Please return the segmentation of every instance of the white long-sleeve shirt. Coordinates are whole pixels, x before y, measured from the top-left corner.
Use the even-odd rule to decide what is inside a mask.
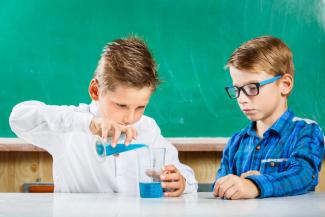
[[[11,129],[21,138],[33,144],[46,150],[52,155],[53,161],[53,175],[55,192],[114,192],[136,194],[139,192],[137,172],[137,156],[136,151],[130,151],[121,153],[118,157],[111,156],[107,157],[105,161],[99,161],[96,155],[95,150],[96,137],[90,132],[89,126],[92,118],[99,115],[97,106],[94,101],[89,105],[81,103],[78,107],[74,106],[61,106],[47,105],[38,101],[27,101],[16,105],[13,109],[9,119]],[[138,133],[137,139],[132,142],[146,144],[152,147],[166,147],[165,164],[174,164],[180,171],[186,180],[186,185],[184,193],[196,192],[197,188],[197,183],[192,169],[185,165],[179,162],[177,149],[161,135],[160,130],[156,123],[153,119],[143,115],[141,119],[134,125]]]

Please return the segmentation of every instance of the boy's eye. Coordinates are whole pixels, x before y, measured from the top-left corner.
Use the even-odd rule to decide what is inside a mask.
[[[141,106],[136,109],[141,110],[145,108],[144,106]]]
[[[117,104],[118,107],[123,108],[127,108],[127,105],[119,104]]]
[[[257,94],[257,90],[258,92],[257,87],[257,86],[253,84],[248,84],[250,85],[247,85],[244,87],[246,91],[249,95],[253,95]]]

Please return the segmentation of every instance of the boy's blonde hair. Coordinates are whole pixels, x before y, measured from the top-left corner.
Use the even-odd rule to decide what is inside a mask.
[[[95,72],[94,77],[98,80],[99,86],[102,91],[115,89],[117,85],[121,85],[138,88],[151,87],[154,91],[160,82],[158,76],[156,64],[151,54],[144,41],[134,36],[132,36],[125,39],[117,39],[107,44],[104,48],[102,54]]]
[[[258,37],[244,43],[238,48],[233,52],[228,61],[226,67],[230,67],[231,66],[240,70],[252,72],[257,72],[264,71],[267,73],[274,75],[282,75],[288,73],[294,77],[294,71],[293,56],[291,51],[285,43],[278,38],[270,36],[261,36],[263,37]]]

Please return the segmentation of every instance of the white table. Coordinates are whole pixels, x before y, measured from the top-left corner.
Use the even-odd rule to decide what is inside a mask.
[[[238,216],[257,216],[261,217],[270,216],[274,217],[287,216],[302,216],[306,217],[325,216],[325,193],[310,193],[305,195],[290,197],[243,200],[236,201],[216,199],[209,193],[204,193],[190,194],[177,198],[143,199],[136,196],[130,196],[118,194],[66,194],[62,193],[48,194],[14,193],[0,193],[0,216],[8,217],[13,216],[21,217],[28,216],[38,217],[55,216],[76,216],[80,217],[111,216],[126,216],[131,217],[140,216],[157,217],[162,216],[166,217],[181,216],[198,216],[202,217],[211,216],[229,216],[233,217]]]

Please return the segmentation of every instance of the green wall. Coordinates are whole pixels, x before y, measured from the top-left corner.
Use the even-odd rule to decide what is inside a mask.
[[[159,64],[160,78],[165,81],[154,95],[146,113],[156,119],[165,136],[189,137],[204,136],[230,136],[233,132],[246,126],[248,121],[241,113],[236,102],[229,99],[223,87],[231,83],[229,73],[223,68],[230,54],[243,42],[261,35],[271,35],[279,37],[285,41],[293,51],[296,71],[295,88],[290,100],[290,106],[298,116],[314,119],[324,128],[325,124],[325,95],[324,91],[325,75],[325,3],[321,0],[266,0],[262,1],[244,0],[185,0],[99,1],[63,0],[47,1],[41,0],[17,1],[12,0],[0,2],[0,71],[1,75],[0,104],[0,137],[15,137],[9,128],[8,119],[12,107],[19,102],[27,100],[40,100],[50,104],[71,104],[86,103],[90,101],[87,89],[101,51],[106,42],[132,34],[137,34],[145,39]]]

